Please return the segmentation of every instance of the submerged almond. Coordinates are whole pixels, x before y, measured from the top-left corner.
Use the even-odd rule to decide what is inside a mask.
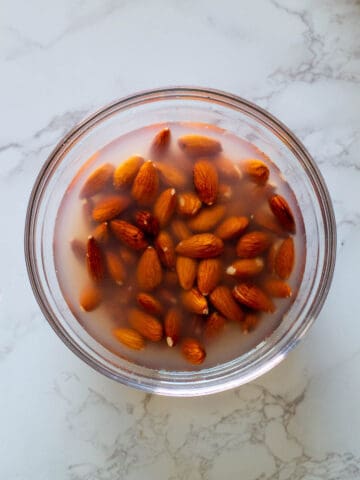
[[[153,140],[150,148],[150,152],[153,157],[154,158],[162,156],[168,151],[170,145],[171,135],[170,129],[167,127],[165,127],[157,133]]]
[[[95,237],[89,236],[87,244],[87,251],[86,255],[88,270],[91,278],[96,281],[99,281],[103,279],[105,274],[105,267],[104,263],[103,254],[100,247],[98,243],[94,238]]]
[[[164,324],[164,329],[165,333],[166,341],[169,347],[172,347],[176,345],[178,341],[180,336],[181,326],[181,316],[180,311],[176,308],[170,308],[167,312],[165,317]]]
[[[92,215],[93,219],[98,222],[105,222],[111,220],[119,215],[129,207],[130,201],[129,197],[122,195],[110,195],[97,202],[93,210]]]
[[[260,257],[256,257],[249,259],[242,259],[234,261],[226,270],[226,273],[229,275],[238,277],[245,278],[253,277],[261,273],[264,267],[264,260]]]
[[[239,166],[235,164],[228,158],[222,155],[220,155],[213,161],[220,175],[224,180],[237,181],[241,179],[243,175]]]
[[[145,233],[149,235],[154,237],[158,235],[160,228],[159,222],[157,218],[153,214],[148,211],[144,210],[140,210],[135,213],[135,222],[138,227]]]
[[[273,278],[269,278],[264,281],[264,288],[265,290],[270,296],[280,298],[286,298],[291,296],[292,292],[290,287],[288,284],[281,280]]]
[[[108,222],[104,222],[102,223],[98,224],[93,233],[93,237],[101,244],[105,244],[109,241],[110,237],[109,226]]]
[[[144,162],[144,159],[138,155],[134,155],[119,165],[115,170],[113,176],[113,184],[116,189],[121,189],[130,186],[133,182],[141,166]]]
[[[194,283],[196,277],[197,267],[197,263],[194,259],[187,257],[182,256],[178,256],[176,260],[176,270],[180,286],[185,290],[190,290]]]
[[[155,241],[155,247],[157,251],[162,264],[167,268],[174,269],[176,260],[174,243],[170,235],[167,231],[163,230],[158,235]]]
[[[221,205],[215,205],[211,207],[202,209],[200,211],[195,217],[188,221],[188,225],[192,231],[197,232],[204,232],[211,231],[220,221],[224,217],[226,210],[224,206],[220,204]]]
[[[197,195],[193,192],[185,192],[178,195],[178,203],[177,210],[181,215],[190,216],[196,215],[202,205],[201,201]]]
[[[101,301],[102,297],[100,290],[94,285],[88,285],[82,289],[79,299],[80,306],[83,311],[89,312],[95,310],[99,305]]]
[[[110,222],[110,227],[115,236],[129,247],[135,250],[140,250],[145,249],[148,243],[145,238],[142,230],[135,226],[125,221],[121,220],[114,220]]]
[[[172,165],[164,163],[156,162],[156,166],[160,173],[160,177],[163,183],[168,186],[176,189],[180,190],[184,188],[188,182],[187,176],[183,172],[183,171],[176,167]]]
[[[123,285],[125,280],[126,274],[125,268],[121,259],[118,255],[111,251],[107,251],[105,254],[105,259],[108,273],[111,278],[119,285]]]
[[[150,161],[146,161],[140,168],[134,180],[132,188],[132,195],[137,202],[141,205],[147,206],[152,204],[157,196],[158,192],[159,184],[159,180],[157,170],[154,164]]]
[[[101,165],[92,172],[87,179],[84,184],[80,192],[80,197],[82,198],[92,196],[104,190],[111,181],[114,170],[114,165],[107,163]]]
[[[206,298],[200,293],[198,289],[194,288],[190,290],[184,291],[181,295],[181,299],[184,306],[188,311],[197,314],[201,315],[205,315],[209,312]]]
[[[181,149],[187,154],[192,157],[206,156],[210,155],[215,155],[221,151],[222,149],[221,143],[217,140],[213,138],[201,135],[192,134],[181,136],[178,140],[178,144]]]
[[[154,289],[161,283],[162,279],[162,269],[160,261],[158,255],[156,251],[153,247],[149,246],[143,253],[139,260],[136,273],[137,281],[138,285],[141,290],[150,291]]]
[[[181,241],[176,247],[176,252],[181,255],[187,256],[193,258],[211,258],[216,257],[222,254],[224,247],[222,240],[212,234],[208,233],[194,235],[186,239]]]
[[[240,322],[244,319],[244,314],[239,305],[235,301],[231,293],[231,291],[226,285],[220,285],[211,292],[210,296],[210,300],[214,307],[228,319],[232,321]]]
[[[229,240],[237,237],[241,235],[245,231],[249,224],[248,218],[243,216],[232,216],[227,218],[219,225],[215,231],[215,235],[216,235],[223,240]]]
[[[204,361],[206,357],[206,353],[204,348],[199,341],[193,338],[187,338],[183,340],[181,347],[182,353],[185,358],[189,362],[195,365],[200,365]]]
[[[280,195],[273,195],[269,200],[269,204],[272,211],[275,216],[283,227],[291,233],[295,233],[295,222],[294,217],[289,205],[285,199],[285,198]]]
[[[205,159],[197,161],[194,166],[193,171],[193,179],[195,188],[201,201],[207,205],[211,205],[215,203],[218,193],[218,184],[219,184],[217,171],[216,170],[212,163]]]
[[[129,311],[128,320],[131,327],[147,339],[154,342],[157,342],[161,340],[163,336],[163,328],[161,323],[157,318],[142,311],[134,308]]]
[[[259,316],[255,313],[247,313],[244,320],[241,324],[241,328],[242,332],[246,335],[247,334],[255,329],[259,322]]]
[[[84,261],[86,257],[87,248],[85,242],[82,241],[76,238],[75,238],[70,241],[70,245],[73,252],[77,259],[81,261]]]
[[[150,314],[157,315],[162,315],[163,313],[163,308],[159,300],[149,293],[145,292],[140,292],[142,293],[138,293],[136,298],[139,305]]]
[[[161,193],[157,199],[154,206],[154,214],[159,222],[161,229],[168,224],[170,220],[174,213],[176,206],[177,202],[176,195],[176,190],[173,188],[168,188]]]
[[[235,286],[232,292],[235,299],[242,304],[252,309],[267,312],[275,312],[275,307],[271,300],[260,288],[253,284],[249,283],[242,283]]]
[[[212,292],[217,285],[220,281],[222,274],[223,269],[221,261],[217,258],[208,258],[200,261],[197,274],[197,283],[199,291],[205,296]]]
[[[191,235],[192,237],[192,233],[191,231],[186,224],[186,223],[181,220],[174,219],[171,223],[171,229],[173,234],[176,238],[176,239],[180,241],[190,237]]]
[[[254,181],[261,184],[266,183],[269,177],[270,172],[268,167],[263,161],[256,159],[247,159],[243,164],[243,169],[246,174]]]
[[[263,253],[270,246],[271,240],[270,235],[262,231],[254,231],[249,233],[242,236],[239,240],[236,247],[236,253],[239,257],[246,258],[252,258],[257,256]]]
[[[145,345],[144,339],[136,330],[129,328],[116,328],[113,332],[114,337],[124,345],[131,349],[136,350],[140,350],[144,349]]]
[[[282,242],[277,252],[275,259],[275,271],[281,279],[286,280],[290,275],[293,269],[295,260],[295,250],[293,238],[289,237]]]
[[[217,312],[213,312],[208,318],[205,325],[204,332],[205,337],[209,339],[212,338],[216,337],[223,331],[226,321],[224,317]]]

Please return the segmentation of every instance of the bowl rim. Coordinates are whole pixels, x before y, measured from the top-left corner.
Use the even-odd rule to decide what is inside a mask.
[[[117,381],[151,393],[170,396],[193,396],[210,394],[236,387],[248,382],[265,373],[282,361],[304,336],[318,316],[328,294],[333,276],[336,258],[336,221],[330,196],[327,187],[320,171],[304,145],[290,129],[266,110],[239,96],[215,89],[192,86],[170,86],[137,92],[114,101],[98,109],[79,122],[61,138],[44,163],[37,176],[29,198],[25,222],[24,241],[25,259],[29,279],[34,295],[41,310],[50,325],[63,342],[80,358],[97,371]],[[176,383],[168,385],[156,385],[156,380],[152,383],[139,383],[139,379],[130,378],[101,365],[70,336],[53,317],[44,301],[45,296],[37,270],[34,236],[37,217],[34,213],[40,205],[41,193],[47,178],[54,167],[53,162],[60,155],[71,149],[74,141],[90,128],[113,113],[131,108],[138,104],[154,102],[158,100],[189,98],[196,100],[202,100],[225,103],[227,107],[231,106],[249,115],[274,133],[291,150],[294,145],[302,155],[302,159],[306,164],[308,177],[318,195],[319,205],[324,224],[326,261],[324,259],[316,296],[312,303],[309,316],[291,333],[289,340],[283,348],[272,355],[265,364],[257,365],[255,370],[238,377],[232,375],[220,383],[204,381],[190,388],[185,385],[180,387]]]

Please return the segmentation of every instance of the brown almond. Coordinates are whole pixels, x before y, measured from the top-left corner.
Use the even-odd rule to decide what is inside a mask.
[[[267,267],[267,271],[271,273],[275,273],[275,262],[278,250],[281,243],[280,241],[276,241],[271,244],[271,245],[268,251],[266,261]]]
[[[220,175],[224,180],[233,181],[238,181],[242,179],[243,175],[239,166],[235,164],[228,158],[221,155],[214,160],[214,164],[216,167]]]
[[[221,239],[210,233],[205,233],[201,234],[194,235],[186,239],[181,241],[176,247],[176,252],[181,255],[187,256],[193,258],[211,258],[216,257],[222,254],[224,249],[224,245]]]
[[[264,260],[260,257],[255,257],[255,258],[235,260],[226,270],[227,275],[235,276],[241,278],[248,278],[253,277],[261,273],[264,267]]]
[[[104,163],[93,171],[89,176],[85,182],[80,192],[80,198],[88,197],[92,196],[102,191],[111,181],[114,170],[114,166],[108,163]]]
[[[154,296],[149,293],[141,292],[142,293],[138,293],[136,299],[139,305],[150,314],[159,316],[163,314],[163,308],[160,302]]]
[[[138,155],[134,155],[129,158],[119,165],[115,170],[113,176],[113,184],[116,189],[121,189],[131,186],[135,178],[138,173],[140,168],[144,162],[144,159]]]
[[[176,191],[174,188],[168,188],[161,193],[157,199],[154,206],[154,216],[158,219],[161,229],[168,224],[170,220],[173,215],[177,204]]]
[[[143,253],[139,260],[136,273],[138,286],[141,290],[150,291],[156,288],[162,281],[162,269],[160,261],[158,255],[156,251],[153,247],[149,246]]]
[[[90,276],[93,280],[98,281],[102,280],[104,278],[105,270],[103,255],[100,247],[97,241],[91,236],[89,236],[87,244],[87,252],[86,254],[88,270]]]
[[[220,281],[222,274],[222,265],[221,261],[217,258],[202,259],[199,264],[197,276],[197,283],[199,291],[205,296],[212,292],[215,287],[217,286]]]
[[[93,233],[93,237],[101,244],[105,244],[109,241],[110,237],[109,227],[108,222],[103,222],[96,226],[96,227]]]
[[[75,238],[70,241],[70,246],[76,258],[81,261],[84,261],[86,257],[87,248],[85,242],[82,241],[76,238]]]
[[[193,192],[185,192],[178,195],[178,201],[177,210],[181,215],[190,216],[196,215],[200,208],[202,204],[198,196]]]
[[[194,166],[193,171],[193,179],[195,188],[201,201],[207,205],[211,205],[215,203],[218,193],[218,184],[219,184],[217,171],[216,170],[212,163],[205,159],[197,161]]]
[[[131,250],[125,247],[121,247],[119,251],[119,254],[121,259],[124,263],[125,265],[130,266],[134,266],[137,261],[137,257],[135,253]]]
[[[253,221],[258,225],[278,235],[282,235],[284,233],[282,228],[280,224],[267,205],[266,206],[260,207],[255,213],[253,217]]]
[[[244,320],[241,324],[241,328],[242,332],[246,335],[247,334],[255,329],[260,320],[258,315],[254,313],[247,313]]]
[[[235,299],[242,304],[252,309],[267,312],[275,312],[275,307],[271,300],[260,288],[253,284],[247,283],[242,283],[235,286],[232,292]]]
[[[187,185],[188,181],[186,176],[183,171],[177,168],[173,165],[162,163],[156,162],[156,166],[160,173],[160,177],[163,183],[168,186],[174,188],[178,190],[182,190]]]
[[[157,196],[158,192],[159,184],[159,180],[157,170],[153,162],[147,160],[140,168],[134,180],[132,188],[132,195],[137,202],[141,205],[148,206],[152,204],[155,200]]]
[[[188,221],[188,225],[192,231],[197,232],[206,232],[213,229],[220,221],[224,217],[226,210],[223,205],[215,205],[208,208],[201,209],[199,213],[194,217]]]
[[[135,222],[138,227],[145,233],[153,237],[157,236],[159,232],[160,228],[159,222],[157,218],[151,213],[144,210],[140,210],[135,213]]]
[[[203,335],[205,324],[207,317],[202,315],[193,314],[190,318],[191,319],[187,319],[186,325],[186,329],[187,333],[191,335],[195,335],[199,337]]]
[[[185,308],[189,311],[196,314],[204,315],[208,314],[208,306],[206,298],[200,293],[198,289],[194,288],[187,291],[182,292],[181,297],[182,302]]]
[[[105,254],[106,267],[110,277],[119,285],[123,285],[126,275],[126,271],[120,256],[111,251],[107,251]]]
[[[256,159],[247,159],[242,166],[245,173],[254,181],[258,183],[262,184],[266,183],[269,177],[270,172],[268,167],[263,161]]]
[[[210,156],[218,154],[222,149],[221,143],[217,140],[213,138],[205,136],[194,134],[190,134],[182,136],[178,139],[178,144],[181,150],[182,150],[187,154],[192,157],[206,156]]]
[[[225,203],[229,202],[232,198],[234,193],[233,188],[229,185],[224,183],[220,183],[218,189],[218,196],[217,198],[218,202]]]
[[[178,276],[176,272],[175,271],[167,270],[164,272],[163,281],[165,285],[173,286],[177,286],[178,284]]]
[[[113,332],[114,337],[124,345],[131,349],[136,350],[140,350],[144,349],[145,345],[144,339],[138,332],[133,329],[129,328],[116,328]]]
[[[92,215],[93,219],[98,222],[105,222],[111,220],[116,217],[121,213],[128,207],[130,203],[130,199],[126,196],[118,195],[109,195],[97,202],[93,210]]]
[[[163,336],[163,329],[162,325],[159,320],[155,317],[144,312],[138,309],[131,309],[128,316],[128,320],[131,327],[147,339],[154,342],[157,342],[161,340]]]
[[[273,195],[269,200],[269,205],[273,213],[283,227],[291,233],[295,233],[296,228],[295,227],[295,220],[292,212],[285,198],[280,195]]]
[[[176,260],[176,270],[180,286],[185,290],[190,290],[193,286],[196,276],[197,267],[197,263],[194,259],[187,257],[182,256],[178,256]]]
[[[165,333],[166,341],[169,347],[172,347],[176,345],[178,341],[180,336],[181,324],[181,318],[180,311],[176,308],[170,308],[166,314],[164,322],[164,329]]]
[[[208,318],[205,325],[204,332],[205,337],[209,339],[216,337],[223,331],[226,321],[224,317],[217,312],[213,312]]]
[[[242,236],[239,240],[236,247],[236,253],[239,257],[246,258],[252,258],[257,256],[263,253],[270,246],[271,240],[270,235],[264,232],[260,231],[253,231]]]
[[[165,127],[157,133],[153,140],[151,144],[150,151],[151,156],[154,158],[160,157],[167,153],[168,150],[170,145],[171,137],[171,133],[169,128]]]
[[[243,216],[232,216],[227,218],[219,225],[215,231],[215,235],[216,235],[223,240],[229,240],[237,237],[241,235],[245,231],[249,224],[248,218]]]
[[[291,288],[288,284],[281,280],[272,278],[269,278],[265,280],[263,285],[265,290],[270,296],[278,298],[286,298],[291,296],[292,294]]]
[[[169,233],[163,230],[158,235],[155,241],[155,247],[158,253],[161,262],[166,268],[173,269],[175,266],[176,259],[174,243]]]
[[[199,365],[203,363],[206,357],[206,352],[204,348],[199,341],[193,338],[187,338],[182,341],[181,350],[183,355],[188,362],[195,365]]]
[[[140,250],[145,248],[148,244],[145,238],[142,230],[135,226],[125,221],[121,220],[112,220],[110,223],[110,227],[115,236],[129,247],[135,250]]]
[[[244,314],[239,305],[235,301],[231,293],[231,291],[227,286],[223,285],[219,285],[211,292],[210,297],[211,302],[218,311],[228,319],[232,321],[240,322],[243,320]]]
[[[192,233],[186,224],[186,223],[181,220],[174,219],[171,223],[171,229],[173,234],[179,241],[184,240],[189,237],[192,236]]]
[[[172,291],[166,288],[160,288],[158,292],[158,297],[162,304],[168,305],[169,306],[173,306],[177,304],[178,303],[178,299]]]
[[[289,237],[283,241],[279,247],[275,260],[275,271],[281,279],[286,280],[290,275],[293,269],[295,260],[295,250],[293,238]]]
[[[81,309],[87,312],[93,311],[98,307],[100,303],[102,298],[100,290],[96,286],[92,285],[88,285],[82,289],[80,294],[79,301]]]

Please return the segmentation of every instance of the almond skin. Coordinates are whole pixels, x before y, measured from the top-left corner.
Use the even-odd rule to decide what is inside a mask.
[[[283,241],[279,247],[275,260],[275,271],[281,279],[286,280],[290,275],[293,269],[295,260],[295,250],[293,238],[289,237]]]
[[[158,316],[163,314],[163,308],[160,302],[152,295],[148,293],[143,292],[139,293],[138,292],[136,299],[138,303],[147,313]]]
[[[131,327],[147,339],[154,342],[157,342],[161,340],[163,336],[163,329],[162,325],[159,320],[155,317],[148,314],[138,309],[131,309],[128,316],[128,320]]]
[[[249,233],[242,236],[239,240],[236,247],[236,253],[239,257],[244,258],[253,258],[263,253],[270,246],[271,240],[270,235],[264,232],[260,231],[254,231]]]
[[[199,291],[205,296],[212,292],[217,285],[220,281],[222,274],[222,264],[220,260],[216,258],[211,258],[202,260],[199,264],[197,275],[197,283]]]
[[[294,217],[290,208],[285,198],[280,195],[273,195],[269,200],[269,205],[273,213],[283,227],[288,231],[294,234],[296,229]]]
[[[181,150],[182,150],[188,155],[192,157],[206,156],[210,156],[218,154],[222,149],[221,143],[217,140],[210,137],[200,135],[192,134],[182,136],[178,140],[178,144]]]
[[[223,331],[226,321],[224,317],[217,312],[213,312],[208,318],[205,325],[204,332],[205,337],[209,339],[212,338],[216,337]]]
[[[218,184],[219,184],[217,171],[216,170],[212,163],[207,160],[203,159],[196,162],[193,169],[193,179],[195,188],[201,201],[207,205],[211,205],[215,203],[218,193]]]
[[[140,210],[135,213],[135,222],[138,227],[145,233],[150,236],[155,237],[158,235],[160,228],[159,222],[157,218],[149,212],[144,210]]]
[[[199,341],[193,338],[187,338],[182,341],[181,350],[183,355],[188,362],[195,365],[199,365],[202,364],[206,357],[206,353],[204,348]]]
[[[156,162],[156,166],[160,173],[160,177],[163,183],[168,186],[174,188],[178,190],[182,190],[187,185],[188,181],[187,176],[183,172],[183,171],[179,169],[172,165]]]
[[[184,306],[187,310],[193,313],[200,315],[204,315],[208,314],[208,306],[206,298],[200,293],[198,289],[194,288],[188,291],[184,291],[181,295],[181,299]]]
[[[237,181],[241,180],[243,175],[239,166],[235,164],[229,159],[221,155],[214,160],[214,164],[216,167],[220,175],[224,180]]]
[[[96,227],[93,233],[93,237],[101,244],[105,244],[109,241],[110,237],[109,226],[108,222],[103,222]]]
[[[154,289],[161,283],[162,279],[162,269],[160,261],[158,255],[156,251],[153,247],[149,246],[143,253],[139,260],[136,273],[137,281],[138,285],[141,290],[150,291]]]
[[[249,259],[243,259],[234,261],[226,270],[226,273],[229,275],[241,278],[248,278],[253,277],[261,273],[264,267],[264,260],[260,257],[256,257]]]
[[[105,222],[111,220],[116,217],[124,211],[128,207],[130,203],[130,199],[128,197],[120,195],[110,195],[100,200],[95,206],[93,210],[92,215],[93,219],[98,222]]]
[[[182,256],[178,256],[176,260],[176,270],[180,286],[185,290],[190,290],[193,286],[196,277],[197,267],[197,263],[194,259],[187,257]]]
[[[165,227],[169,222],[174,213],[177,204],[176,191],[174,188],[168,188],[161,193],[157,199],[154,206],[154,215],[159,222],[161,228]]]
[[[88,285],[82,289],[79,299],[80,306],[83,311],[89,312],[94,310],[98,307],[101,302],[102,298],[100,290],[96,286],[92,285]]]
[[[169,233],[164,230],[160,232],[155,241],[155,247],[159,256],[161,262],[166,268],[173,269],[175,266],[176,259],[174,243]]]
[[[123,263],[121,259],[118,255],[111,251],[107,251],[105,254],[106,267],[110,277],[119,285],[123,285],[126,275],[126,271],[124,267]]]
[[[99,281],[103,279],[105,274],[105,268],[103,256],[101,249],[98,243],[94,238],[95,237],[89,236],[87,244],[87,252],[86,254],[88,271],[91,278],[96,281]]]
[[[135,250],[140,250],[145,248],[149,244],[144,237],[144,233],[137,227],[125,221],[121,220],[114,220],[110,222],[110,227],[115,236],[129,247]]]
[[[278,298],[286,298],[291,296],[292,292],[290,287],[288,284],[281,280],[272,278],[269,278],[265,280],[263,285],[265,290],[270,296]]]
[[[271,300],[260,288],[255,285],[248,283],[241,283],[234,287],[232,292],[235,299],[242,304],[248,307],[253,309],[271,313],[275,311],[275,307]]]
[[[244,314],[239,305],[235,301],[231,293],[231,290],[226,286],[220,285],[213,290],[210,295],[210,300],[216,309],[229,320],[237,322],[241,322],[244,318]]]
[[[171,132],[169,128],[165,127],[157,133],[152,142],[150,149],[150,153],[153,158],[161,157],[162,156],[167,153],[168,150],[170,145],[171,139]]]
[[[184,240],[189,237],[192,236],[192,233],[186,224],[186,223],[180,220],[174,219],[171,224],[171,229],[173,234],[179,241]]]
[[[191,192],[185,192],[178,195],[178,201],[177,210],[179,214],[187,216],[191,216],[196,215],[200,208],[202,204],[200,199],[195,193]]]
[[[145,342],[143,337],[136,331],[130,328],[116,328],[113,332],[114,337],[124,345],[131,349],[136,350],[142,350],[145,346]]]
[[[208,233],[198,234],[181,241],[176,247],[176,252],[181,255],[187,256],[193,258],[211,258],[216,257],[222,254],[224,247],[222,240],[212,234]]]
[[[219,225],[215,231],[215,235],[216,235],[223,240],[229,240],[237,237],[241,235],[245,231],[249,224],[249,221],[247,217],[242,216],[236,217],[238,216],[232,216],[227,218]]]
[[[209,208],[201,209],[199,213],[194,217],[188,221],[188,225],[192,231],[197,232],[206,232],[213,229],[221,220],[225,214],[226,210],[224,206],[220,204],[221,205],[215,205]]]
[[[152,205],[156,198],[158,193],[159,184],[159,180],[157,170],[154,164],[150,161],[146,161],[140,168],[134,180],[132,188],[132,195],[135,200],[141,205],[147,206]]]
[[[131,186],[140,168],[144,162],[144,159],[138,155],[134,155],[118,166],[115,170],[113,176],[113,184],[116,189],[122,189]]]
[[[107,163],[100,166],[91,173],[85,182],[80,192],[80,198],[90,197],[102,191],[111,181],[114,170],[114,165]]]
[[[166,314],[164,322],[164,329],[165,333],[166,341],[169,347],[175,346],[178,342],[180,336],[181,324],[181,316],[179,310],[176,308],[170,308]]]
[[[266,183],[268,179],[270,174],[269,169],[266,164],[262,161],[257,159],[247,159],[242,166],[243,166],[243,170],[251,179],[257,183],[262,184]]]
[[[87,247],[85,243],[82,241],[76,238],[75,238],[70,241],[70,246],[75,256],[78,260],[83,261],[85,260],[87,251]]]

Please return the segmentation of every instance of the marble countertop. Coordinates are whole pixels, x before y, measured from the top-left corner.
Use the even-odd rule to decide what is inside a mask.
[[[0,237],[0,478],[8,480],[48,480],[177,479],[186,480],[239,478],[249,480],[349,480],[360,479],[360,318],[358,270],[360,263],[360,2],[355,0],[223,0],[161,0],[19,1],[2,1],[0,54],[1,76],[0,185],[1,232]],[[57,141],[78,121],[107,102],[135,91],[173,84],[191,84],[222,89],[238,94],[263,106],[289,126],[307,146],[324,175],[334,203],[338,228],[338,259],[332,288],[321,314],[305,340],[280,366],[252,383],[235,390],[213,396],[191,399],[173,399],[153,396],[121,386],[90,369],[64,346],[44,319],[34,299],[27,277],[23,253],[23,231],[28,196],[40,168]]]

